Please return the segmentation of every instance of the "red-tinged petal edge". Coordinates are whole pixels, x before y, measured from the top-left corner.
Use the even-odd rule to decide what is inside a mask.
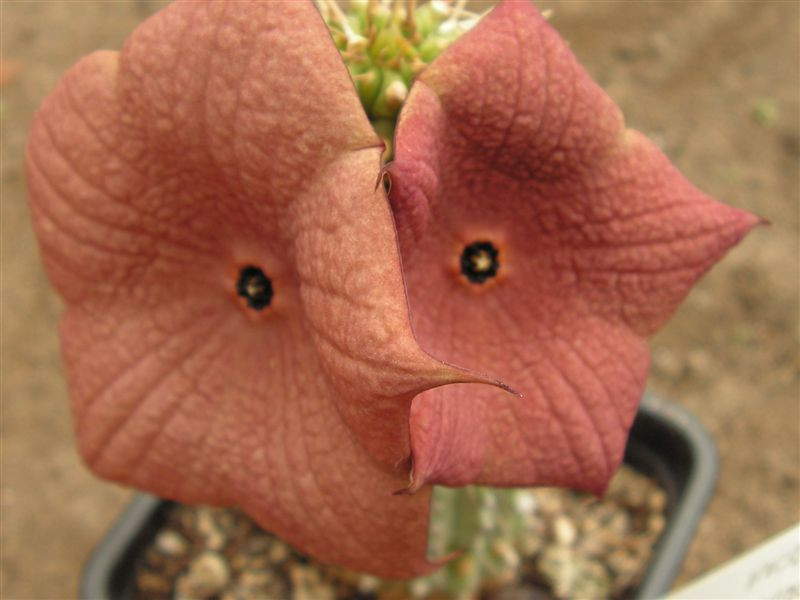
[[[455,385],[428,391],[415,398],[411,411],[413,466],[411,491],[427,484],[563,485],[601,493],[619,465],[650,365],[646,338],[665,322],[696,280],[759,221],[753,215],[718,203],[693,187],[651,142],[625,127],[619,109],[591,80],[560,37],[528,1],[506,0],[430,65],[413,85],[396,129],[391,200],[399,234],[414,331],[423,348],[438,358],[493,374],[521,391],[519,399],[488,388]],[[498,254],[499,270],[485,283],[472,283],[463,274],[460,260],[468,245],[488,241]]]

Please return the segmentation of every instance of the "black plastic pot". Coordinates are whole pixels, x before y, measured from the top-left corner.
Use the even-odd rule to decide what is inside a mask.
[[[651,395],[645,395],[633,426],[626,451],[625,462],[637,470],[654,478],[664,489],[668,495],[667,524],[654,551],[652,560],[634,596],[638,599],[661,597],[668,591],[677,574],[698,523],[715,487],[719,463],[716,448],[708,432],[693,415],[676,405]],[[79,597],[94,600],[126,600],[134,596],[134,566],[148,544],[154,539],[174,504],[146,494],[139,494],[132,501],[92,554],[83,574]]]

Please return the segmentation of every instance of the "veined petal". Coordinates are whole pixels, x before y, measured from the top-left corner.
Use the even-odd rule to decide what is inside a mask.
[[[522,392],[522,398],[499,395],[495,390],[452,386],[426,392],[413,401],[411,424],[415,484],[563,485],[601,492],[620,462],[650,362],[645,338],[666,320],[699,277],[758,222],[757,217],[716,202],[689,184],[652,143],[625,127],[619,110],[583,70],[564,42],[528,1],[506,0],[430,65],[413,85],[397,126],[391,200],[398,226],[414,330],[423,348],[438,358],[494,374]],[[483,280],[470,280],[463,264],[471,259],[486,274]]]
[[[411,399],[423,390],[453,382],[499,383],[437,361],[420,349],[411,330],[391,212],[382,186],[377,186],[373,176],[380,169],[380,149],[367,149],[346,155],[320,170],[309,188],[297,199],[292,208],[298,277],[303,306],[325,371],[338,392],[338,409],[354,435],[376,459],[392,470],[406,472],[410,455],[408,421]]]
[[[419,391],[451,381],[483,380],[431,359],[412,338],[391,214],[382,188],[377,190],[380,144],[358,102],[352,83],[323,23],[309,1],[288,2],[178,2],[149,20],[132,35],[121,54],[97,52],[77,64],[44,102],[33,123],[28,148],[28,174],[32,212],[48,273],[67,304],[60,329],[80,453],[99,475],[182,501],[241,505],[261,524],[317,558],[388,577],[408,577],[434,568],[425,559],[429,489],[411,497],[392,494],[408,484],[408,422],[411,397]]]

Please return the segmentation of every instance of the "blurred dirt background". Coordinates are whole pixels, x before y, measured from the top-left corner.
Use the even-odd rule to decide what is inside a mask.
[[[800,4],[793,1],[702,0],[638,2],[632,1],[572,0],[538,2],[540,8],[554,8],[552,20],[596,79],[622,107],[630,125],[649,134],[700,188],[728,203],[763,215],[773,225],[758,229],[705,278],[653,344],[654,366],[649,388],[695,411],[715,436],[724,462],[718,491],[702,523],[679,579],[683,583],[800,520],[800,403],[798,227],[800,146]],[[56,327],[60,307],[43,274],[28,217],[22,159],[26,130],[36,105],[77,58],[97,48],[117,49],[136,25],[162,4],[154,1],[77,2],[63,1],[4,1],[0,2],[2,158],[2,546],[0,598],[75,598],[80,571],[90,550],[129,497],[130,492],[96,479],[81,466],[74,449],[65,386],[62,378]]]

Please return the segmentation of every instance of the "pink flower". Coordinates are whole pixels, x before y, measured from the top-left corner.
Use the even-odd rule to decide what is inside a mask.
[[[432,65],[414,86],[398,127],[392,194],[412,311],[409,316],[391,210],[379,182],[381,148],[326,29],[310,2],[177,3],[140,26],[120,53],[98,52],[77,63],[43,104],[31,128],[27,160],[31,207],[47,273],[67,304],[60,330],[80,453],[98,475],[182,501],[240,505],[264,527],[320,559],[389,577],[406,577],[432,570],[425,556],[430,482],[559,483],[600,490],[616,467],[643,383],[647,360],[644,337],[663,322],[694,280],[757,221],[749,215],[717,204],[690,187],[650,144],[623,129],[617,110],[577,66],[565,46],[527,3],[506,2]],[[500,383],[479,373],[499,375],[523,392],[521,399],[489,385],[434,387],[461,382]],[[479,241],[465,263],[483,283],[466,281],[459,267],[464,249]],[[415,495],[392,494],[409,484]]]
[[[399,234],[414,331],[423,348],[439,358],[496,375],[522,393],[518,399],[484,386],[448,386],[420,394],[412,406],[413,490],[425,484],[563,485],[601,493],[620,463],[631,424],[644,387],[649,364],[646,338],[665,322],[696,280],[760,220],[755,216],[718,203],[692,186],[648,139],[625,127],[620,111],[586,73],[558,35],[527,1],[506,0],[435,62],[417,79],[398,123],[391,199]],[[464,259],[497,262],[471,282],[460,263]]]

